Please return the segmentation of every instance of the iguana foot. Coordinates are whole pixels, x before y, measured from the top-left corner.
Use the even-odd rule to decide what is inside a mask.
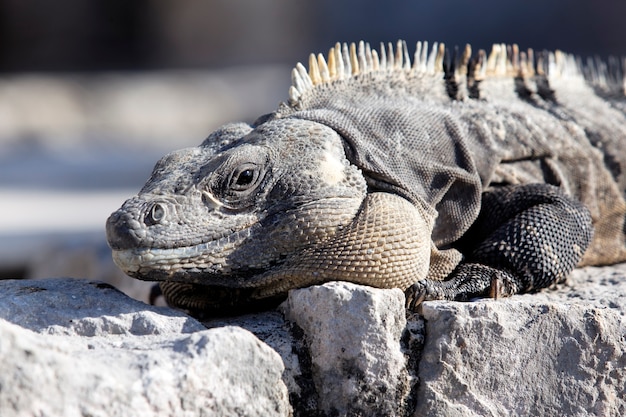
[[[423,301],[436,300],[443,300],[466,301],[478,297],[488,297],[495,298],[506,297],[519,292],[518,283],[519,279],[510,272],[485,265],[473,263],[466,263],[458,266],[449,279],[444,281],[440,281],[425,279],[414,284],[405,291],[408,308],[414,311]]]

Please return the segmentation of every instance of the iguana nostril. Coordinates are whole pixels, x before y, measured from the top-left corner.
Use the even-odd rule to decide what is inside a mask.
[[[165,218],[167,214],[166,206],[162,204],[158,203],[153,203],[149,208],[145,216],[144,221],[147,225],[155,225],[161,223]]]

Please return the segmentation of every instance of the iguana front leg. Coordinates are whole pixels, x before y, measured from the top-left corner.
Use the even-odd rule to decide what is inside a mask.
[[[427,279],[419,281],[407,290],[408,305],[413,308],[423,300],[445,299],[450,300],[466,300],[476,297],[485,296],[498,297],[537,290],[563,281],[580,260],[591,241],[593,229],[589,211],[579,202],[565,195],[558,187],[542,184],[495,187],[483,193],[481,213],[476,222],[458,243],[458,249],[465,254],[465,259],[444,282]]]

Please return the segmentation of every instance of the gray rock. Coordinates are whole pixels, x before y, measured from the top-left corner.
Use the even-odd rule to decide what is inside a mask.
[[[499,300],[481,300],[471,303],[425,302],[422,309],[426,324],[426,341],[419,366],[420,386],[418,391],[416,416],[524,416],[533,415],[556,416],[621,416],[626,415],[626,302],[626,266],[620,265],[612,268],[587,268],[575,271],[568,284],[557,289]]]
[[[281,379],[283,367],[280,356],[248,331],[231,326],[207,330],[196,321],[171,309],[148,307],[108,287],[82,280],[38,280],[34,281],[1,281],[0,360],[0,408],[3,416],[80,416],[137,415],[148,416],[255,415],[262,416],[291,414],[287,390]]]
[[[330,415],[404,415],[412,381],[406,367],[407,360],[402,351],[400,340],[406,325],[403,293],[399,290],[380,290],[344,282],[333,282],[304,289],[291,291],[283,309],[287,318],[303,329],[311,360],[311,371],[321,410]]]
[[[312,383],[307,358],[302,356],[309,353],[303,350],[302,334],[294,334],[293,328],[277,310],[232,317],[211,319],[202,323],[208,328],[220,328],[226,326],[238,326],[251,332],[280,355],[285,369],[282,375],[283,381],[287,387],[292,405],[297,406],[297,411],[301,411],[306,415],[317,412],[317,405],[315,389]]]
[[[538,293],[497,300],[478,300],[470,303],[426,302],[422,305],[423,318],[405,319],[404,298],[400,290],[383,290],[337,282],[293,291],[279,310],[204,322],[209,329],[185,314],[165,307],[153,307],[131,299],[104,283],[63,279],[0,281],[0,412],[1,416],[70,415],[290,415],[411,415],[418,416],[575,415],[626,416],[626,264],[610,267],[577,269],[566,285]]]
[[[165,307],[154,307],[129,298],[116,289],[105,283],[78,279],[51,278],[36,280],[8,280],[0,281],[0,318],[39,333],[85,336],[130,335],[171,334],[189,333],[207,329],[201,323],[181,312]]]

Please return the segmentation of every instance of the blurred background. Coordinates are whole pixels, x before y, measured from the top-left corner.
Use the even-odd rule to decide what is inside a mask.
[[[199,144],[209,132],[227,121],[250,120],[273,110],[287,95],[291,69],[297,61],[306,62],[309,52],[325,52],[336,42],[366,40],[373,44],[406,39],[411,48],[417,40],[441,41],[449,45],[472,44],[474,49],[489,48],[493,42],[518,43],[521,48],[560,49],[583,56],[626,55],[626,3],[622,0],[473,0],[318,1],[275,0],[0,0],[0,279],[70,276],[110,281],[137,298],[145,299],[145,287],[123,276],[111,262],[104,236],[104,223],[108,215],[142,186],[157,159],[170,150]]]

